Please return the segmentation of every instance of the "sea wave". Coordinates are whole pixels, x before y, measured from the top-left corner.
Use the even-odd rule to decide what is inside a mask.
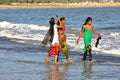
[[[109,25],[108,27],[100,28],[97,29],[104,30],[113,30],[120,29],[120,26],[114,27],[116,26],[112,26],[110,27]]]
[[[5,21],[1,22],[0,23],[0,36],[2,36],[10,38],[24,39],[35,40],[41,40],[46,33],[46,32],[48,29],[48,27],[46,26],[42,26],[31,24],[16,24]]]
[[[42,41],[49,28],[50,27],[37,25],[31,24],[16,24],[5,21],[1,21],[3,22],[0,22],[0,37],[3,37],[12,38],[26,40],[33,40]],[[92,46],[93,46],[93,50],[97,52],[97,51],[101,51],[102,53],[111,54],[120,55],[120,32],[107,32],[107,29],[104,33],[104,29],[103,31],[100,32],[104,34],[101,35],[103,35],[102,40],[101,40],[98,48],[95,48],[94,45],[95,47],[96,38],[97,37],[93,36]],[[70,46],[71,50],[76,51],[76,50],[78,51],[84,47],[84,43],[83,39],[80,40],[80,44],[78,45],[75,44],[75,40],[76,40],[80,30],[78,29],[68,28],[66,32],[67,38],[67,44]],[[26,43],[23,41],[17,41],[19,42]]]

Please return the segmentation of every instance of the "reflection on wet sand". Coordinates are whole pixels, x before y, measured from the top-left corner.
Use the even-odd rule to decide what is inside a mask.
[[[91,79],[92,75],[92,69],[93,63],[89,63],[85,62],[83,64],[83,69],[82,73],[81,73],[85,80],[86,79]]]
[[[49,72],[48,75],[48,79],[51,80],[59,80],[58,76],[59,70],[57,63],[56,65],[53,66],[53,67],[49,65],[47,65],[48,71]]]
[[[51,64],[46,64],[46,66],[48,70],[48,80],[61,80],[65,78],[65,75],[68,69],[68,65],[63,65],[63,67],[58,64],[50,65]],[[61,67],[62,67],[62,68],[61,69]]]

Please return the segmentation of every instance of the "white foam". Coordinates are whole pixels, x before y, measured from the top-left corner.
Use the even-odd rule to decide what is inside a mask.
[[[15,24],[5,21],[1,22],[0,23],[0,28],[8,28],[8,29],[12,28],[20,30],[22,29],[23,31],[25,28],[29,30],[29,29],[34,30],[48,30],[48,27],[46,26],[42,26],[31,24]]]
[[[8,37],[9,38],[13,38],[27,40],[37,40],[39,41],[43,40],[43,39],[45,35],[48,30],[49,27],[45,26],[41,26],[32,24],[16,24],[5,21],[1,22],[0,23],[0,36]],[[93,47],[95,46],[96,38],[94,38],[92,42],[92,47],[93,45],[92,49],[97,52],[101,52],[107,54],[113,54],[120,55],[120,32],[113,32],[104,34],[103,35],[102,41],[101,39],[99,46],[101,46],[97,48]],[[68,33],[66,34],[67,36],[67,44],[71,46],[72,47],[74,48],[71,50],[76,51],[81,51],[84,46],[84,43],[83,39],[80,39],[80,41],[79,45],[76,45],[75,42],[76,38],[77,40],[77,36],[75,36],[79,34]],[[18,42],[24,43],[25,42],[21,40],[21,41]]]
[[[95,47],[92,49],[98,52],[102,52],[101,55],[102,53],[107,54],[111,54],[116,55],[120,55],[120,50],[118,49],[119,50],[115,49],[105,50],[106,49],[96,48]]]
[[[120,33],[118,32],[111,32],[110,35],[111,36],[115,38],[120,38]]]
[[[32,24],[15,24],[5,21],[1,22],[0,23],[0,28],[1,32],[0,30],[0,36],[2,36],[10,38],[24,39],[37,40],[42,40],[43,38],[43,37],[47,31],[49,27],[45,26],[41,26]]]
[[[96,53],[105,54],[103,55],[107,54],[120,55],[120,51],[119,42],[117,39],[108,40],[110,39],[106,40],[105,38],[105,41],[103,37],[99,44],[97,49],[95,46],[96,39],[93,39],[92,42],[92,50],[96,52]],[[82,51],[83,47],[84,47],[84,43],[83,39],[80,39],[80,41],[78,45],[76,44],[75,43],[75,37],[73,41],[73,39],[71,40],[67,40],[67,44],[75,48],[72,49],[72,51],[78,51],[76,52]],[[115,46],[118,48],[113,47]],[[112,43],[115,42],[117,43]],[[70,39],[69,37],[68,39]],[[115,32],[115,34],[116,34],[116,33]],[[109,36],[109,35],[108,34],[108,36]],[[76,37],[76,39],[77,39],[77,38]]]

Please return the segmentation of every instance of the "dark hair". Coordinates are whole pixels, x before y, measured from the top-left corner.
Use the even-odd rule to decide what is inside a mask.
[[[55,19],[52,17],[51,19],[50,17],[49,25],[50,23],[50,27],[49,31],[51,36],[53,36],[54,31],[54,27],[53,29],[55,23]]]
[[[90,17],[88,17],[85,22],[84,25],[88,24],[86,23],[93,20],[92,19],[91,17]]]
[[[65,17],[61,17],[60,20],[61,21],[65,20]],[[60,22],[58,20],[57,25],[60,25]]]
[[[53,17],[51,18],[50,19],[49,24],[52,25],[56,24],[55,23],[55,19]]]
[[[65,20],[65,17],[61,17],[60,20],[61,21]]]

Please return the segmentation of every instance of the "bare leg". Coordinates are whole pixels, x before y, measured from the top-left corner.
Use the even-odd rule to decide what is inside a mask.
[[[50,56],[53,55],[54,51],[55,53],[55,48],[51,46],[50,52],[49,52],[47,57],[45,58],[45,62],[48,63]]]
[[[49,60],[49,56],[48,55],[45,59],[45,61],[47,64]]]
[[[70,64],[72,64],[72,61],[69,59],[67,59],[67,63]]]
[[[57,62],[58,56],[59,55],[55,55],[54,63],[57,64],[58,60]]]

